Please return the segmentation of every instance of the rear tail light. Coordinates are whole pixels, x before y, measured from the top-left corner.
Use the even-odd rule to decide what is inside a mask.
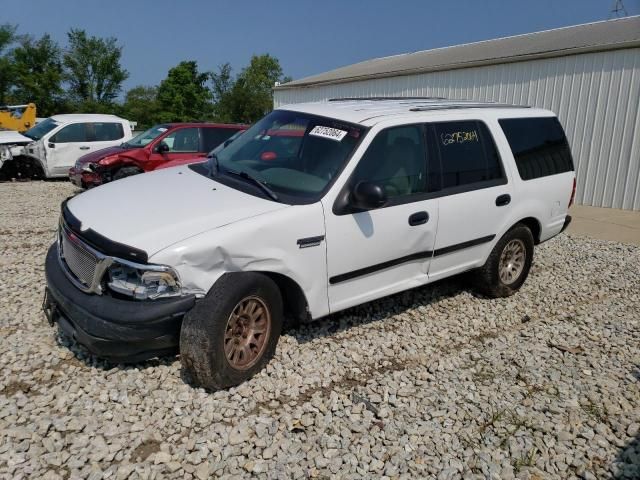
[[[576,179],[574,176],[572,190],[570,200],[568,206],[569,209],[573,204],[575,199],[576,189]]]

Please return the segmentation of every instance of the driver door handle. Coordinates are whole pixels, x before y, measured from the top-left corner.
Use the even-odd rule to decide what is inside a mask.
[[[88,146],[80,146],[79,149],[82,150],[88,150],[91,148]]]
[[[425,211],[420,211],[422,212],[417,212],[409,216],[408,222],[410,226],[416,226],[421,225],[427,223],[429,219],[429,214]]]

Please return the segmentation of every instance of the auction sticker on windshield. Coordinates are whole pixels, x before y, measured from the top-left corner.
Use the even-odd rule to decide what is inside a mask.
[[[316,126],[309,132],[309,136],[310,135],[318,137],[330,139],[336,141],[340,141],[344,138],[347,133],[347,131],[342,130],[334,128],[322,126]]]

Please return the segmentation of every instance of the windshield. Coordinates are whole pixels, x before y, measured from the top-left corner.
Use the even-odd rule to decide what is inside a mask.
[[[24,135],[34,140],[40,140],[42,137],[55,128],[60,125],[51,118],[47,118],[30,129],[26,131],[23,135]]]
[[[130,148],[141,148],[147,145],[164,133],[170,128],[166,125],[157,125],[141,133],[134,137],[130,140],[122,144],[123,147]]]
[[[364,134],[363,127],[308,114],[278,110],[269,114],[240,136],[225,148],[216,153],[221,176],[226,172],[243,173],[264,184],[286,202],[305,203],[317,200],[341,170]],[[214,169],[209,169],[209,174],[215,174]]]

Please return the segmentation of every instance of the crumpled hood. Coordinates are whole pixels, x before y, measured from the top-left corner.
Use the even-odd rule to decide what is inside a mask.
[[[149,257],[166,247],[200,233],[248,218],[287,207],[283,204],[260,198],[226,186],[193,171],[187,167],[176,167],[129,177],[86,191],[69,200],[67,204],[70,211],[81,223],[81,230],[91,229],[111,240],[143,250],[147,253]]]
[[[77,165],[83,165],[91,163],[97,163],[102,159],[108,156],[119,154],[123,154],[135,149],[127,148],[123,148],[119,146],[113,146],[102,149],[88,153],[80,157],[77,161]]]
[[[8,130],[0,131],[0,145],[15,144],[28,144],[34,141],[30,138],[25,136],[15,131]]]

